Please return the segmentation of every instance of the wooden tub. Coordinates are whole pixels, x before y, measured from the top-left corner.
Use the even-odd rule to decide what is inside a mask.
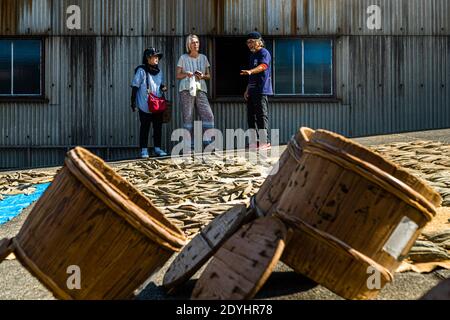
[[[292,227],[294,233],[283,254],[282,260],[296,271],[309,277],[345,298],[352,299],[372,299],[384,285],[392,280],[393,274],[407,254],[424,227],[435,215],[435,207],[441,204],[441,196],[421,181],[393,163],[348,139],[333,133],[318,129],[311,135],[310,139],[300,151],[302,156],[297,158],[297,166],[288,172],[291,176],[286,188],[279,200],[275,215]]]
[[[185,244],[186,239],[183,233],[169,222],[157,208],[142,194],[110,168],[99,158],[81,148],[75,148],[68,153],[65,164],[43,196],[38,201],[16,237],[12,239],[5,239],[0,242],[0,261],[13,251],[24,266],[60,299],[131,299],[135,290],[141,285],[175,253]]]

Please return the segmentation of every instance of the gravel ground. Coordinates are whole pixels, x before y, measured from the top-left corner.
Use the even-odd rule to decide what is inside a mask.
[[[283,300],[337,300],[342,299],[325,288],[314,283],[310,280],[293,272],[290,268],[280,262],[261,291],[257,295],[256,299]],[[54,299],[50,292],[15,260],[7,260],[0,264],[0,300],[43,300]],[[393,283],[387,285],[377,297],[381,300],[417,300],[442,280],[450,277],[450,270],[440,270],[427,274],[420,274],[408,272],[396,274]],[[139,300],[188,299],[200,272],[195,275],[187,284],[176,293],[169,295],[160,287],[165,271],[170,264],[170,260],[160,271],[152,276],[137,296]],[[450,130],[433,131],[354,139],[363,144],[372,145],[393,142],[410,141],[414,139],[427,139],[450,143]],[[29,206],[17,217],[6,224],[0,226],[0,239],[16,235],[33,206]]]

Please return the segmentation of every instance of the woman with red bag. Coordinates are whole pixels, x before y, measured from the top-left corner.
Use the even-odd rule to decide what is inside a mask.
[[[154,154],[159,157],[167,156],[168,155],[165,151],[161,149],[162,141],[162,135],[163,113],[150,110],[152,101],[163,97],[163,93],[167,91],[167,87],[163,83],[163,74],[158,65],[160,60],[164,55],[154,48],[149,48],[144,51],[142,64],[135,69],[135,75],[132,81],[131,109],[134,113],[138,108],[140,121],[140,140],[141,158],[149,158],[148,145],[148,138],[151,124],[153,124],[153,132]]]

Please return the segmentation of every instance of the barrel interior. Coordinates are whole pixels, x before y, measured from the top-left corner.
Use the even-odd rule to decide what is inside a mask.
[[[152,219],[154,223],[159,224],[176,236],[184,237],[184,233],[167,219],[161,211],[156,208],[148,198],[143,195],[140,191],[135,188],[127,181],[119,175],[99,158],[83,149],[79,148],[78,151],[87,165],[98,175],[99,179],[106,181],[114,188],[118,191],[125,197],[129,199],[147,214]]]

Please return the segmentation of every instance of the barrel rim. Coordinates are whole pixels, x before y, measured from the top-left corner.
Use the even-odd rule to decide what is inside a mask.
[[[34,262],[27,254],[21,246],[19,239],[14,238],[10,241],[12,242],[13,251],[17,259],[25,269],[29,271],[34,277],[48,289],[51,291],[55,298],[65,300],[74,300],[74,298],[54,281],[38,266]]]
[[[355,155],[348,151],[345,152],[357,158],[363,162],[366,162],[384,172],[377,164],[372,163],[375,157],[393,170],[393,174],[386,172],[390,176],[406,185],[427,200],[427,202],[431,203],[433,207],[440,206],[442,199],[439,193],[429,186],[426,181],[413,175],[407,171],[401,166],[381,155],[376,153],[368,148],[354,141],[336,133],[324,129],[320,129],[315,131],[315,132],[311,139],[310,143],[312,144],[316,143],[337,149],[335,148],[325,141],[321,140],[320,134],[323,134],[334,140],[339,140],[356,148],[365,154],[367,154],[367,158],[364,158],[359,155]],[[423,190],[420,191],[409,183],[407,179],[398,176],[398,173],[403,173],[405,176],[410,178],[417,183]]]
[[[333,150],[331,146],[325,147],[324,145],[316,144],[311,144],[303,151],[313,155],[324,158],[337,164],[338,166],[343,167],[354,172],[358,175],[363,177],[399,198],[406,203],[418,209],[426,218],[429,222],[435,216],[436,210],[433,204],[426,198],[407,184],[370,163],[365,162],[353,155],[344,152]]]
[[[323,129],[315,130],[303,126],[298,133],[307,132],[310,134],[310,139],[299,139],[298,135],[292,139],[288,146],[288,150],[293,158],[300,162],[301,158],[296,154],[306,152],[311,153],[311,148],[315,148],[331,154],[343,161],[356,165],[360,169],[352,168],[359,175],[361,170],[372,174],[374,178],[369,180],[379,180],[374,182],[386,190],[386,185],[396,189],[396,193],[400,193],[400,198],[409,198],[407,202],[416,207],[425,215],[427,220],[431,220],[436,214],[436,208],[441,205],[442,199],[439,193],[429,186],[427,182],[409,173],[405,169],[391,161],[354,141],[332,132]],[[351,148],[340,149],[332,143],[338,141]],[[375,159],[382,162],[392,173],[384,171],[376,162]],[[353,147],[363,155],[351,153]],[[415,186],[412,182],[417,183],[419,187]],[[298,145],[300,141],[303,145]],[[329,141],[325,138],[331,138]]]
[[[352,291],[347,291],[347,286],[342,286],[343,282],[331,283],[326,278],[316,274],[315,276],[310,272],[316,268],[305,269],[305,265],[300,260],[293,261],[286,256],[289,252],[285,251],[281,261],[286,264],[297,272],[302,273],[345,299],[358,300],[373,299],[385,286],[385,285],[394,281],[394,273],[367,255],[352,247],[347,243],[324,231],[319,230],[303,220],[295,218],[295,219],[283,212],[278,211],[274,214],[291,228],[291,239],[297,234],[316,242],[315,252],[323,255],[326,251],[331,250],[331,255],[325,255],[329,261],[343,257],[350,258],[353,264],[363,266],[366,271],[370,267],[381,276],[382,286],[380,287],[368,288],[367,283],[369,273],[363,272],[356,274],[352,274],[351,283]],[[288,243],[285,250],[293,250],[296,256],[299,251],[303,251],[304,245],[302,244],[294,248]],[[349,275],[348,271],[337,273],[333,272],[333,278]],[[300,263],[295,262],[300,261]]]
[[[106,170],[110,170],[111,174],[126,184],[135,192],[147,202],[151,202],[132,185],[126,180],[118,174],[101,159],[82,147],[77,147],[68,152],[65,162],[66,166],[70,171],[85,187],[99,196],[100,200],[140,232],[169,250],[178,251],[185,244],[186,238],[183,232],[161,214],[163,219],[166,219],[166,223],[172,227],[172,230],[165,226],[159,221],[145,211],[132,201],[122,192],[111,184],[100,171],[88,161],[88,157],[101,162]],[[152,203],[151,205],[154,209],[160,211]]]
[[[341,254],[344,254],[353,259],[357,262],[366,264],[373,267],[380,272],[383,276],[386,282],[393,282],[394,276],[391,271],[379,263],[369,256],[352,247],[352,246],[333,235],[325,231],[320,230],[310,225],[310,224],[298,217],[294,217],[279,209],[274,214],[274,215],[292,229],[292,232],[302,232],[305,236],[313,238],[317,241],[318,245],[324,245],[334,249]]]

